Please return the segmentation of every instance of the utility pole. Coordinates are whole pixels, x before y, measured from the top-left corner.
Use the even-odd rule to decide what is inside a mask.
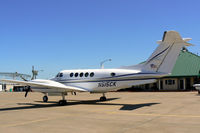
[[[104,69],[104,63],[110,61],[112,61],[112,59],[107,59],[105,60],[101,62],[100,61],[100,65],[101,69]]]

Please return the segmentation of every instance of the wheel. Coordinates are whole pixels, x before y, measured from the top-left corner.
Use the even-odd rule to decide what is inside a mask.
[[[200,94],[200,90],[198,90],[198,94]]]
[[[46,96],[43,97],[43,102],[48,102],[48,97]]]
[[[63,105],[62,106],[67,104],[67,101],[65,100],[60,100],[59,103],[59,105]]]
[[[100,96],[100,101],[106,101],[107,100],[106,97],[102,96],[101,98]]]

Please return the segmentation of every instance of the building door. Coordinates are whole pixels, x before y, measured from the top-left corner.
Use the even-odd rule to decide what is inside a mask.
[[[145,84],[145,89],[148,90],[150,89],[149,84]]]
[[[184,88],[184,80],[182,78],[179,82],[179,89],[183,90]]]
[[[160,90],[163,90],[163,80],[160,80]]]
[[[191,89],[191,82],[190,78],[186,78],[186,89],[189,90]]]

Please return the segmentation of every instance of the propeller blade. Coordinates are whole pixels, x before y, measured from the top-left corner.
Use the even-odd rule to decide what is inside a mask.
[[[25,96],[26,98],[28,94],[28,91],[26,91]]]
[[[29,91],[31,91],[31,89],[29,85],[28,88],[26,90],[25,97],[27,97]]]

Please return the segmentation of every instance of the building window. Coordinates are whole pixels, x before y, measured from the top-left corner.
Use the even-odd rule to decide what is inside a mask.
[[[70,77],[73,77],[74,74],[72,73],[70,73]]]
[[[91,74],[90,72],[90,77],[93,77],[94,76],[94,72],[92,72]]]
[[[78,77],[78,73],[75,73],[75,77]]]
[[[175,84],[175,80],[165,80],[165,84],[168,85],[174,85]]]
[[[83,73],[80,73],[80,77],[83,77]]]
[[[85,74],[85,77],[88,77],[89,73],[87,71]]]

